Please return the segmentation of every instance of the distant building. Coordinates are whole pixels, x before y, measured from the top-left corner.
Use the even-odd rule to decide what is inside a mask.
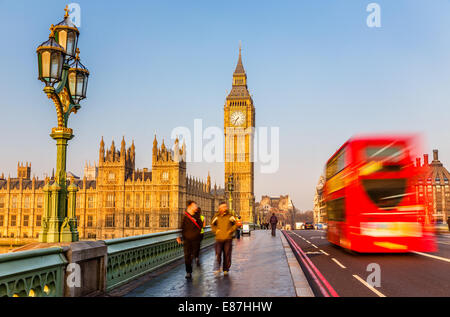
[[[277,197],[263,195],[260,202],[257,203],[256,211],[259,218],[263,223],[268,222],[273,212],[278,218],[280,226],[284,226],[287,224],[293,225],[294,221],[295,213],[296,209],[289,195],[281,195]]]
[[[323,189],[324,189],[325,180],[324,176],[320,176],[318,183],[315,189],[314,202],[314,206],[313,210],[314,216],[314,223],[322,223],[326,222],[327,218],[326,217],[326,205],[324,201]]]
[[[76,201],[76,214],[80,239],[109,239],[177,229],[179,228],[187,200],[195,200],[201,208],[208,225],[220,201],[224,199],[224,190],[212,185],[210,176],[204,181],[188,176],[184,157],[185,145],[180,147],[176,139],[173,151],[165,147],[164,140],[159,148],[155,135],[152,154],[152,169],[135,169],[135,147],[133,142],[128,149],[123,139],[120,150],[116,149],[113,141],[110,148],[106,149],[102,138],[99,153],[99,162],[96,168],[96,178],[92,179],[94,169],[88,167],[88,176],[73,181],[79,188]],[[44,207],[44,194],[42,189],[46,181],[31,176],[31,164],[18,164],[18,178],[0,178],[0,242],[15,240],[19,243],[35,241],[41,229]]]
[[[420,157],[416,159],[416,167],[419,168],[419,175],[416,187],[416,194],[419,200],[423,200],[425,202],[427,214],[431,216],[432,222],[437,223],[446,223],[449,216],[450,204],[450,191],[449,184],[450,174],[448,171],[439,160],[438,155],[438,150],[434,149],[433,152],[433,161],[429,164],[428,154],[423,154],[424,161],[422,165]]]

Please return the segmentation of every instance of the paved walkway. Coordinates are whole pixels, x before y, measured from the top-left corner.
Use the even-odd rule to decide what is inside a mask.
[[[186,280],[184,263],[177,266],[168,272],[163,272],[124,296],[131,297],[151,297],[155,296],[170,297],[267,297],[296,296],[294,285],[282,243],[280,239],[281,232],[277,230],[277,237],[272,237],[269,230],[252,231],[250,236],[246,235],[239,240],[234,239],[232,263],[229,276],[215,276],[213,272],[213,266],[215,258],[214,249],[210,248],[202,252],[200,259],[203,265],[194,268],[192,280]]]

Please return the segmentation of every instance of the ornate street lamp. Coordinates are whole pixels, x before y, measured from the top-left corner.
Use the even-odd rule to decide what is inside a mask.
[[[69,92],[75,104],[79,104],[81,100],[86,98],[86,94],[89,72],[85,66],[80,62],[79,53],[79,49],[77,48],[75,57],[73,62],[72,62],[68,71]]]
[[[54,26],[55,39],[64,49],[68,58],[74,58],[77,51],[77,46],[78,42],[79,32],[78,28],[74,25],[70,19],[68,11],[68,6],[66,6],[64,20]]]
[[[65,57],[65,51],[63,47],[56,42],[54,35],[54,27],[53,24],[50,28],[51,32],[48,40],[40,45],[37,49],[38,63],[38,76],[39,80],[43,81],[47,87],[53,87],[57,83],[61,81],[62,75],[62,70]]]
[[[85,66],[80,62],[78,43],[79,31],[69,18],[68,9],[66,5],[64,20],[55,26],[52,25],[49,40],[41,44],[37,49],[39,74],[38,78],[45,83],[44,91],[53,102],[56,110],[58,126],[52,129],[50,136],[57,142],[57,162],[55,180],[53,184],[49,185],[49,179],[46,179],[46,186],[44,186],[45,208],[42,227],[39,237],[39,242],[67,242],[78,241],[78,235],[75,208],[77,187],[72,179],[69,186],[67,182],[66,167],[67,147],[68,141],[73,138],[73,131],[68,126],[68,120],[71,113],[75,113],[82,107],[78,104],[82,99],[86,98],[86,94],[89,72]],[[54,84],[58,84],[55,89]]]

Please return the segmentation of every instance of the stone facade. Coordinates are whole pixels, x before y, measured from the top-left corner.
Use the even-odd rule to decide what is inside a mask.
[[[80,239],[109,239],[177,229],[180,225],[183,211],[187,200],[195,200],[201,208],[208,225],[220,201],[224,199],[224,190],[211,185],[210,176],[204,181],[188,176],[184,157],[185,145],[179,147],[179,140],[175,141],[173,150],[167,149],[163,141],[160,148],[155,135],[152,153],[152,169],[135,169],[135,150],[134,141],[128,149],[123,138],[120,149],[116,149],[113,141],[109,149],[105,150],[103,137],[100,144],[97,178],[89,180],[87,175],[74,183],[80,188],[77,193],[76,210]],[[23,164],[19,164],[17,178],[0,178],[0,242],[26,243],[36,240],[41,229],[44,201],[42,189],[46,182],[35,177],[31,178],[31,163],[28,172],[24,174]]]

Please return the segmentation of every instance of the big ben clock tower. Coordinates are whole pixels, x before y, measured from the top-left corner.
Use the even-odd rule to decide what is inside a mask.
[[[233,75],[232,89],[227,97],[224,107],[225,158],[225,184],[228,180],[230,175],[233,175],[234,185],[234,190],[232,195],[233,201],[232,207],[236,214],[241,216],[243,222],[254,222],[254,174],[253,151],[253,144],[255,121],[255,110],[252,98],[247,89],[247,77],[242,63],[241,48],[239,48],[239,56],[237,65]]]

